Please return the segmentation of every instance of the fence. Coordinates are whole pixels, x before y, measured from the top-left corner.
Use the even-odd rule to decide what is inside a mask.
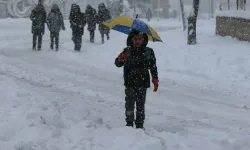
[[[250,10],[250,6],[247,2],[246,0],[222,0],[219,5],[219,10],[222,10],[220,11],[225,10],[248,10],[246,9]]]

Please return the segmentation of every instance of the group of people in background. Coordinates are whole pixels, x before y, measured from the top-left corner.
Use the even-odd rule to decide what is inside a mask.
[[[101,35],[102,43],[104,43],[106,35],[108,41],[110,38],[110,34],[109,36],[110,29],[101,23],[112,18],[110,14],[104,3],[100,3],[98,7],[98,13],[91,5],[87,5],[85,12],[82,12],[80,6],[76,4],[72,4],[69,17],[70,27],[72,30],[72,40],[74,44],[74,51],[80,51],[82,46],[82,37],[84,33],[84,29],[87,24],[87,29],[90,34],[90,42],[94,43],[95,36],[95,32],[97,24],[99,24],[99,30]],[[30,18],[32,22],[33,46],[33,50],[38,49],[36,50],[41,50],[43,36],[45,32],[45,25],[47,24],[48,28],[50,32],[50,40],[51,38],[50,48],[54,50],[54,44],[56,50],[59,51],[59,39],[60,31],[65,29],[64,21],[63,16],[58,5],[56,4],[53,5],[50,12],[49,11],[48,17],[44,7],[41,0],[39,0],[38,5],[33,9],[31,13]]]

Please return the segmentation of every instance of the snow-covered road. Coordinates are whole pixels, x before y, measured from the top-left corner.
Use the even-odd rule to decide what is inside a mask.
[[[99,33],[96,31],[96,44],[88,43],[88,31],[84,36],[82,52],[74,52],[69,29],[61,34],[60,52],[49,51],[49,37],[47,32],[44,37],[43,50],[39,52],[31,50],[30,21],[23,19],[8,19],[0,21],[0,73],[0,150],[129,150],[212,150],[250,150],[250,122],[249,118],[250,106],[249,96],[247,92],[250,72],[248,65],[249,61],[238,59],[240,68],[231,75],[227,72],[224,77],[218,75],[221,69],[215,67],[222,67],[224,71],[231,69],[223,63],[227,61],[231,62],[231,56],[232,50],[227,53],[222,53],[230,46],[222,42],[233,42],[239,46],[244,53],[238,56],[246,57],[250,54],[247,51],[248,43],[244,43],[228,38],[224,39],[214,36],[210,31],[212,27],[206,22],[199,25],[203,32],[198,32],[202,43],[206,38],[206,43],[200,44],[193,48],[186,46],[185,35],[179,28],[181,23],[171,20],[165,21],[166,26],[158,25],[153,23],[167,42],[165,44],[159,43],[150,44],[155,49],[159,68],[160,80],[160,88],[158,93],[153,93],[152,88],[148,90],[146,108],[146,131],[132,129],[125,127],[124,110],[124,91],[122,75],[122,70],[114,66],[114,59],[124,46],[126,36],[116,32],[112,32],[111,40],[101,45]],[[212,55],[206,55],[208,45]],[[205,69],[210,66],[211,75]],[[203,51],[194,53],[191,49]],[[220,48],[217,53],[212,50]],[[218,39],[222,43],[218,46]],[[223,82],[225,77],[228,82]],[[244,72],[244,78],[240,77]],[[218,66],[213,66],[214,62]]]

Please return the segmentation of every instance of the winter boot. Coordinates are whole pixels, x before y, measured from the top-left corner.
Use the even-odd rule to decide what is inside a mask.
[[[56,44],[56,51],[60,50],[59,49],[59,44]]]
[[[76,43],[75,50],[76,51],[80,51],[81,49],[81,43]]]
[[[77,45],[74,50],[77,51],[79,51],[79,49]]]
[[[36,50],[36,43],[34,41],[32,48],[34,50]]]
[[[102,45],[103,43],[104,45],[104,34],[101,34]]]
[[[52,43],[50,46],[51,51],[52,50],[53,50],[54,47]]]
[[[133,122],[127,122],[126,126],[131,127],[133,127]]]
[[[143,128],[143,123],[137,123],[136,126],[137,129],[143,129],[144,127]]]

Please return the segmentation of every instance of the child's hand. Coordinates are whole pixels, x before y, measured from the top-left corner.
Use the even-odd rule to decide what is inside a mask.
[[[121,53],[118,57],[119,62],[123,62],[127,61],[128,57],[128,55],[124,53]]]

